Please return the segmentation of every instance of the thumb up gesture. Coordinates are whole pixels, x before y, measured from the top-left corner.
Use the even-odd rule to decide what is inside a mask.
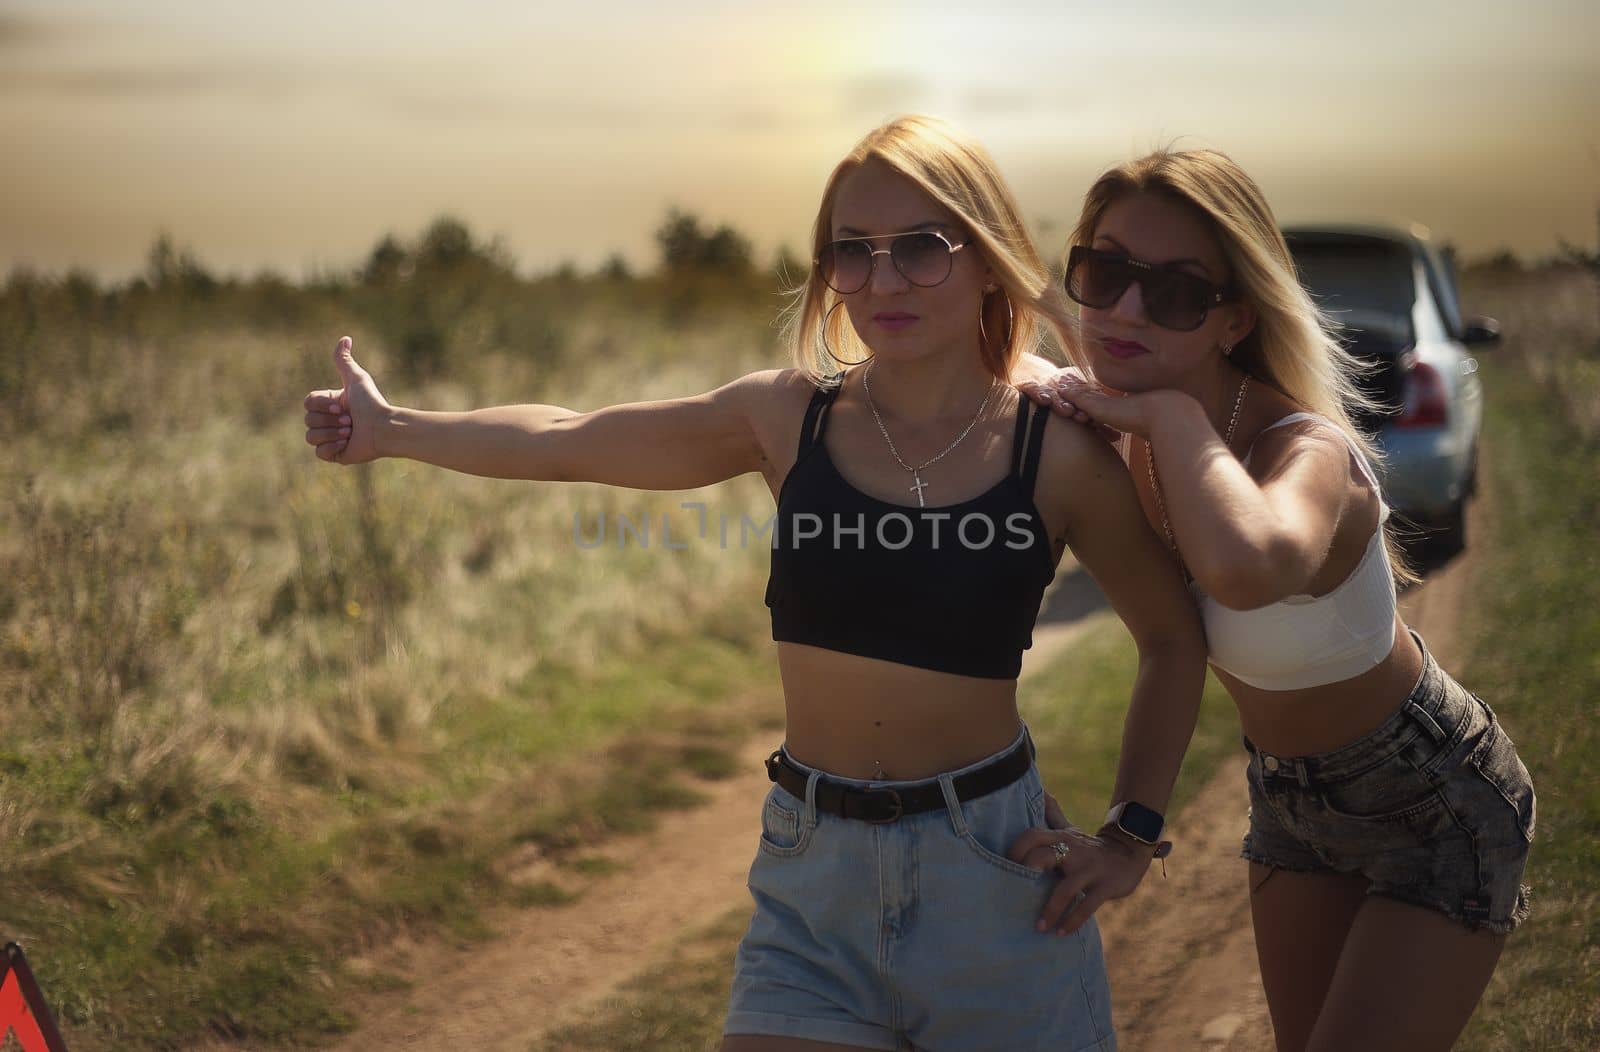
[[[353,358],[351,337],[342,337],[332,354],[342,385],[341,389],[312,391],[305,398],[306,442],[313,446],[319,459],[347,465],[369,462],[379,457],[375,441],[378,428],[391,409],[372,377]]]

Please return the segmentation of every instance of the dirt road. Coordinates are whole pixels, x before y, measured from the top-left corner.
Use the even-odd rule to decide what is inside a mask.
[[[708,802],[691,811],[669,815],[650,835],[613,840],[599,852],[621,864],[615,872],[592,879],[577,902],[561,909],[512,912],[498,919],[500,937],[466,950],[431,943],[385,947],[381,959],[352,961],[352,965],[416,977],[415,987],[353,1005],[363,1026],[339,1047],[341,1051],[460,1048],[522,1052],[540,1034],[571,1019],[657,959],[685,933],[712,922],[748,899],[745,884],[758,816],[750,803],[769,788],[761,762],[773,743],[763,738],[744,748],[738,776],[705,786]],[[1127,1051],[1179,1049],[1270,1051],[1273,1042],[1253,950],[1243,862],[1236,858],[1247,816],[1241,758],[1231,758],[1175,821],[1171,836],[1179,846],[1165,880],[1153,873],[1132,898],[1105,906],[1101,914],[1122,1046]],[[1448,665],[1455,655],[1455,615],[1465,595],[1470,567],[1461,557],[1404,597],[1402,610]],[[1070,623],[1040,626],[1023,675],[1041,667],[1088,622],[1079,607]],[[542,862],[531,860],[523,877],[539,877]]]

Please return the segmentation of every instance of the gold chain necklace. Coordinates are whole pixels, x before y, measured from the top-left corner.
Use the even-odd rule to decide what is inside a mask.
[[[1147,437],[1144,442],[1146,450],[1147,467],[1148,475],[1161,517],[1163,529],[1167,543],[1174,553],[1178,555],[1181,564],[1182,558],[1171,530],[1161,488],[1156,474],[1151,444]],[[1247,373],[1241,381],[1224,440],[1226,445],[1230,449],[1250,378]]]

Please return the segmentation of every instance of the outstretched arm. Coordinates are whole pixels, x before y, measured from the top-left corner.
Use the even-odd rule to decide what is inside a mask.
[[[752,374],[707,393],[691,397],[618,405],[587,412],[540,404],[510,405],[463,412],[428,412],[389,405],[370,375],[355,362],[348,337],[334,351],[344,388],[310,393],[306,399],[307,440],[322,459],[350,465],[383,457],[402,457],[484,477],[553,481],[588,481],[644,489],[682,489],[699,487],[762,468],[765,456],[752,422],[773,374]]]

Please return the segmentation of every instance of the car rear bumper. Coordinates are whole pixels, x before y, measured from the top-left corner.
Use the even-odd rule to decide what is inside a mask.
[[[1383,476],[1386,499],[1401,515],[1421,523],[1435,522],[1448,518],[1464,499],[1472,466],[1473,449],[1447,428],[1399,429],[1390,425],[1381,430],[1378,441],[1385,453]]]

